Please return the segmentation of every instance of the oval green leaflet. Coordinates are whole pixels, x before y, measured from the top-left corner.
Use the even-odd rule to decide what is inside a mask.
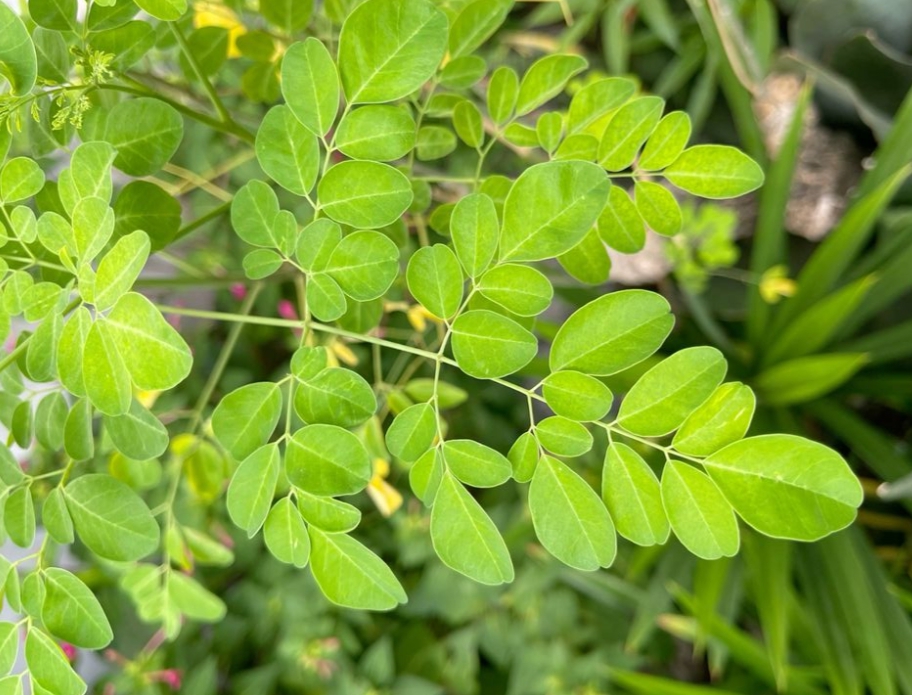
[[[264,524],[263,533],[265,543],[271,554],[280,561],[301,568],[306,566],[310,557],[311,546],[307,528],[294,502],[290,498],[286,497],[278,501],[269,512]]]
[[[551,302],[554,291],[550,281],[544,274],[532,267],[519,264],[501,264],[487,271],[481,278],[478,284],[478,289],[484,296],[520,316],[535,316],[546,310]]]
[[[622,443],[613,443],[606,452],[602,477],[602,497],[616,525],[618,533],[625,538],[641,546],[664,545],[670,533],[670,526],[663,506],[659,482],[654,472],[637,452]]]
[[[428,0],[368,0],[357,7],[346,19],[339,38],[339,65],[345,96],[350,103],[381,103],[395,100],[407,95],[419,87],[434,74],[446,50],[448,23],[445,15]]]
[[[693,347],[675,353],[650,369],[632,387],[622,403],[618,417],[618,424],[632,433],[647,436],[659,436],[667,434],[678,428],[688,416],[708,398],[722,381],[727,370],[725,357],[716,349],[711,347]]]
[[[481,192],[462,197],[453,210],[450,225],[453,246],[457,256],[469,276],[475,278],[485,271],[493,259],[497,249],[500,226],[494,201],[488,196]]]
[[[235,472],[229,485],[227,493],[226,504],[229,515],[233,522],[247,533],[248,537],[253,537],[263,525],[270,510],[280,471],[281,458],[277,443],[263,445],[245,458]]]
[[[445,472],[440,480],[431,514],[431,537],[436,553],[447,566],[483,584],[496,585],[511,582],[515,575],[509,552],[503,539],[493,522],[479,504],[452,474]]]
[[[505,202],[500,244],[501,260],[524,261],[541,260],[557,256],[575,246],[592,227],[605,205],[611,184],[604,171],[594,164],[577,161],[563,161],[538,164],[526,169],[515,182]]]
[[[756,398],[749,387],[739,382],[721,384],[704,403],[691,413],[676,433],[672,443],[673,447],[681,453],[696,456],[708,456],[721,448],[742,438],[749,428],[756,404]]]
[[[734,147],[719,145],[697,145],[684,150],[679,157],[663,171],[663,175],[674,185],[690,193],[704,198],[721,199],[736,197],[757,189],[763,184],[764,176],[762,168],[749,157]]]
[[[403,214],[411,202],[413,194],[408,178],[399,171],[388,165],[369,161],[344,161],[330,168],[319,182],[318,197],[327,216],[340,223],[361,229],[382,227],[391,224]]]
[[[704,468],[741,517],[749,524],[766,535],[805,541],[816,540],[845,527],[853,521],[863,498],[861,485],[842,457],[827,446],[793,435],[775,434],[747,438],[733,443],[716,452],[703,461]]]
[[[658,294],[642,290],[624,290],[605,295],[585,305],[572,314],[559,330],[552,344],[549,363],[552,371],[571,369],[594,375],[611,375],[643,361],[657,350],[670,332],[674,322],[668,302]]]
[[[81,580],[71,573],[63,569],[52,567],[47,569],[44,575],[45,579],[46,594],[41,610],[42,621],[49,631],[57,637],[76,646],[88,649],[100,649],[108,645],[114,637],[108,620],[100,604],[94,594]]]
[[[304,41],[292,44],[285,53],[282,61],[281,74],[281,87],[287,106],[302,125],[317,136],[325,136],[334,122],[339,105],[340,91],[339,80],[335,64],[324,44],[313,36]]]
[[[406,275],[409,291],[431,314],[443,319],[448,319],[456,313],[462,304],[464,279],[460,265],[454,252],[447,245],[437,244],[429,247],[424,247],[415,252],[409,261]]]
[[[642,96],[634,99],[618,109],[605,130],[600,142],[598,156],[600,164],[606,169],[613,172],[621,171],[632,165],[640,149],[657,126],[661,118],[664,102],[659,96]]]
[[[577,569],[588,571],[610,566],[615,559],[617,542],[614,525],[604,504],[595,492],[581,477],[562,462],[550,456],[544,456],[538,464],[529,489],[529,506],[536,534],[547,551],[566,564]]]
[[[546,402],[556,414],[575,420],[584,421],[599,421],[608,413],[613,401],[613,394],[605,384],[596,378],[577,371],[567,370],[552,373],[542,382],[542,392]]]
[[[369,457],[362,443],[354,434],[335,425],[313,424],[299,429],[288,442],[285,457],[285,470],[290,483],[314,495],[333,496],[354,494],[363,489],[369,482],[372,471]]]
[[[340,122],[335,137],[336,145],[341,152],[355,159],[382,161],[392,161],[402,157],[412,150],[416,141],[416,124],[410,113],[403,107],[380,105],[370,105],[357,108],[347,113]]]
[[[452,324],[452,343],[454,356],[461,369],[470,375],[479,378],[499,378],[520,370],[533,359],[537,351],[537,342],[533,334],[508,317],[486,310],[473,310],[460,315]]]
[[[536,61],[528,70],[523,77],[520,83],[516,107],[516,114],[520,116],[527,114],[559,94],[571,78],[586,68],[588,63],[583,57],[574,55],[558,55],[545,56]]]
[[[24,24],[9,6],[3,5],[0,9],[0,75],[8,80],[14,95],[24,95],[31,91],[35,84],[37,77],[37,58],[35,48],[31,38]]]
[[[320,161],[320,148],[316,136],[296,119],[290,108],[284,105],[274,107],[267,113],[258,130],[255,145],[257,158],[264,172],[285,189],[300,196],[307,196],[316,182]]]
[[[221,400],[212,415],[212,431],[219,442],[236,460],[244,460],[268,441],[276,427],[282,408],[282,395],[278,386],[270,382],[259,382],[245,385],[230,393]]]
[[[638,167],[646,171],[654,171],[663,169],[671,164],[678,158],[685,148],[690,137],[692,126],[690,118],[686,112],[680,111],[674,111],[664,116],[646,143],[639,160]]]
[[[386,432],[386,444],[391,454],[403,461],[410,463],[416,461],[430,448],[437,433],[437,426],[435,410],[433,406],[427,403],[420,403],[408,407],[396,416]]]
[[[573,457],[580,456],[590,450],[593,444],[593,437],[586,427],[577,421],[559,416],[553,416],[543,419],[535,425],[535,435],[542,447],[550,452],[559,456]]]
[[[512,467],[508,459],[494,449],[473,440],[465,439],[444,441],[441,450],[446,468],[459,481],[469,486],[482,488],[500,486],[511,477]]]
[[[666,463],[661,480],[661,493],[663,505],[672,530],[685,547],[700,558],[710,560],[734,556],[740,547],[740,534],[736,517],[731,505],[714,482],[706,475],[690,465],[672,460]]]
[[[680,232],[683,225],[683,215],[680,207],[672,192],[660,184],[654,182],[640,180],[635,183],[635,205],[642,218],[652,230],[665,236],[672,236]]]
[[[348,369],[340,368],[329,368],[321,371],[314,377],[298,384],[294,399],[294,408],[303,421],[311,424],[316,423],[331,424],[341,427],[352,427],[363,423],[373,415],[377,407],[376,398],[369,384],[358,374]]]

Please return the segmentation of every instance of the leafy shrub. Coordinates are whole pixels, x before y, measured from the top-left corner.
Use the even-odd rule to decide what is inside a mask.
[[[703,559],[730,557],[740,548],[739,518],[767,536],[811,542],[849,525],[861,500],[861,487],[839,453],[792,433],[746,437],[756,402],[750,387],[727,378],[727,360],[715,347],[692,347],[655,358],[675,324],[668,301],[654,291],[626,290],[601,295],[564,316],[553,302],[559,266],[578,283],[601,284],[610,268],[605,245],[629,254],[642,247],[648,227],[671,237],[684,220],[671,186],[709,200],[737,197],[762,185],[762,167],[732,146],[689,143],[691,119],[621,76],[587,81],[563,111],[545,109],[588,64],[576,54],[546,55],[520,74],[504,65],[491,72],[475,52],[503,22],[512,3],[477,0],[448,15],[427,0],[367,0],[350,11],[333,2],[311,19],[308,3],[261,6],[262,19],[286,37],[313,26],[312,37],[287,45],[278,75],[271,71],[274,42],[268,33],[186,32],[183,0],[95,4],[83,23],[74,3],[34,1],[29,7],[34,28],[0,5],[0,65],[10,86],[2,101],[2,148],[56,158],[77,135],[80,141],[53,182],[30,156],[7,157],[0,174],[4,226],[2,326],[19,317],[31,324],[3,361],[3,419],[18,447],[35,447],[34,464],[23,470],[8,446],[0,449],[4,526],[13,543],[32,546],[38,516],[47,532],[28,573],[3,560],[5,598],[23,617],[25,654],[32,689],[68,695],[84,690],[56,641],[99,650],[114,638],[106,613],[83,579],[53,564],[57,548],[79,542],[103,573],[115,575],[142,620],[177,638],[184,619],[213,623],[225,617],[225,603],[193,577],[193,566],[232,564],[232,552],[181,506],[184,495],[209,506],[224,494],[229,517],[250,538],[259,535],[279,561],[308,570],[328,600],[353,609],[390,610],[407,600],[407,593],[383,558],[353,535],[362,511],[343,499],[367,489],[383,496],[382,474],[390,459],[407,471],[412,493],[429,509],[432,546],[443,563],[484,585],[514,580],[511,552],[492,517],[470,490],[528,483],[528,510],[539,542],[571,568],[591,571],[613,564],[619,535],[641,546],[662,545],[674,534],[687,549]],[[155,253],[180,265],[166,249],[229,211],[234,232],[246,245],[241,265],[249,284],[238,311],[213,311],[163,304],[142,293],[144,268]],[[262,174],[244,168],[228,201],[183,225],[167,189],[153,179],[182,148],[193,148],[190,122],[253,150]],[[223,379],[244,325],[297,330],[297,348],[276,367],[276,377],[226,388]],[[497,435],[510,445],[449,436],[455,414],[473,407],[490,386],[507,390],[528,412],[528,429]],[[167,400],[194,369],[194,353],[166,316],[211,319],[232,325],[192,403]],[[209,99],[215,116],[174,95],[152,73],[139,80],[126,71],[153,48],[179,51],[181,68]],[[239,80],[247,96],[278,104],[265,112],[229,108],[211,80],[232,50],[255,59]],[[296,300],[283,318],[259,313],[258,296],[292,285]],[[576,461],[596,445],[606,448],[599,496]],[[338,360],[350,355],[349,345],[369,345],[374,383]],[[7,673],[17,652],[17,625],[5,624],[0,652]],[[512,180],[495,167],[518,151],[534,162]],[[658,475],[637,450],[659,451],[665,463]],[[198,285],[220,281],[203,269]],[[159,22],[134,19],[140,7]],[[412,362],[388,366],[390,354]],[[414,328],[402,333],[404,311]]]

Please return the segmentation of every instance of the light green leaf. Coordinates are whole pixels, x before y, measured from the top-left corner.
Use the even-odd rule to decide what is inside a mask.
[[[748,156],[734,147],[719,145],[697,145],[687,149],[671,164],[664,170],[663,175],[674,185],[690,193],[704,198],[719,199],[738,197],[758,188],[763,184],[764,176],[762,168]]]
[[[647,171],[654,171],[663,169],[671,164],[678,158],[685,148],[690,137],[692,127],[690,118],[685,111],[674,111],[663,117],[645,145],[638,163],[638,168]]]
[[[561,138],[563,134],[563,118],[561,114],[557,112],[546,112],[540,116],[536,123],[536,132],[539,144],[544,150],[550,154],[554,152],[560,143]]]
[[[679,452],[694,456],[707,456],[722,448],[742,438],[748,430],[754,412],[756,399],[751,389],[740,382],[721,384],[706,401],[688,416],[675,435],[671,445]]]
[[[553,296],[553,288],[547,277],[539,271],[529,266],[516,264],[502,264],[491,269],[482,276],[478,284],[479,291],[487,298],[519,316],[535,316],[546,310],[550,304]]]
[[[406,394],[415,401],[426,402],[430,401],[436,392],[438,410],[442,410],[452,408],[462,404],[468,399],[468,393],[463,389],[445,381],[428,378],[417,378],[408,382],[404,389]]]
[[[11,316],[15,316],[23,312],[23,311],[28,294],[34,284],[34,280],[28,272],[21,270],[12,272],[6,280],[4,285],[2,298],[5,311]]]
[[[457,145],[457,139],[454,133],[448,128],[426,124],[419,129],[416,140],[416,156],[421,161],[429,161],[442,158],[453,152]]]
[[[516,110],[517,115],[522,116],[532,111],[559,94],[570,79],[587,67],[588,63],[582,56],[554,54],[546,56],[536,61],[524,75],[520,84]]]
[[[256,156],[263,171],[285,189],[300,196],[306,196],[315,185],[320,163],[320,148],[316,136],[302,125],[286,105],[278,105],[269,110],[263,120],[256,136]]]
[[[127,485],[107,475],[89,474],[76,479],[65,487],[67,505],[73,520],[78,536],[91,551],[103,558],[114,561],[131,562],[142,558],[157,550],[159,541],[159,527],[144,501]]]
[[[268,277],[278,271],[284,261],[282,257],[277,252],[270,249],[255,249],[245,255],[242,261],[245,276],[253,280],[258,280]]]
[[[454,128],[460,139],[468,146],[474,148],[480,148],[484,141],[484,132],[482,114],[472,101],[463,100],[455,106],[452,117]]]
[[[437,424],[435,410],[433,406],[427,403],[420,403],[408,407],[396,416],[386,433],[386,443],[390,453],[399,459],[407,463],[412,463],[416,461],[430,448],[437,433]]]
[[[91,314],[85,306],[79,306],[66,322],[60,336],[57,349],[58,354],[57,365],[58,375],[63,386],[71,393],[76,396],[84,396],[86,392],[84,383],[83,368],[83,358],[85,345],[92,322]]]
[[[666,542],[670,533],[670,526],[663,507],[660,486],[655,474],[642,457],[629,447],[620,443],[613,443],[606,452],[602,477],[602,497],[616,525],[619,534],[632,542],[642,546],[662,545]]]
[[[598,138],[602,136],[605,123],[612,113],[628,101],[636,91],[636,83],[629,78],[612,77],[599,80],[588,85],[578,91],[571,101],[567,118],[567,129],[570,134],[588,133]]]
[[[512,476],[512,467],[510,461],[504,456],[495,450],[478,442],[467,439],[458,439],[444,442],[441,449],[446,467],[453,476],[464,484],[479,488],[495,487],[507,481]]]
[[[22,448],[27,448],[31,445],[33,430],[33,413],[31,401],[25,400],[18,403],[15,407],[13,411],[10,429],[12,436],[12,440]]]
[[[403,107],[380,105],[373,105],[354,109],[345,115],[340,123],[335,136],[338,149],[348,156],[357,159],[380,161],[391,161],[403,157],[414,147],[416,139],[416,124],[410,113]]]
[[[4,676],[11,671],[16,661],[18,654],[18,636],[19,631],[18,626],[13,623],[3,622],[0,625],[0,673]]]
[[[278,386],[270,382],[260,382],[245,385],[233,391],[222,399],[213,413],[211,424],[214,435],[221,445],[237,460],[244,460],[268,441],[274,431],[282,410],[282,395]]]
[[[271,25],[281,30],[284,35],[291,35],[304,29],[310,21],[314,7],[314,0],[262,0],[259,4],[259,11]]]
[[[559,456],[575,457],[584,454],[592,448],[593,442],[593,437],[586,427],[578,422],[561,416],[552,416],[542,420],[535,425],[535,435],[543,448]]]
[[[409,482],[412,490],[425,506],[432,507],[445,469],[442,456],[439,449],[435,448],[428,451],[417,460],[409,471]]]
[[[119,239],[99,263],[95,281],[94,303],[99,310],[104,310],[110,307],[125,293],[129,291],[145,264],[151,249],[149,237],[144,231],[138,230]]]
[[[290,483],[314,495],[333,496],[354,494],[361,491],[370,481],[372,470],[368,454],[360,440],[352,433],[334,425],[312,424],[299,429],[288,442],[285,460],[285,469]]]
[[[304,422],[312,424],[317,423],[332,424],[341,427],[353,427],[367,421],[377,410],[376,398],[369,384],[360,375],[349,369],[341,368],[331,368],[323,370],[312,378],[299,384],[295,392],[294,409]]]
[[[53,380],[56,369],[57,355],[57,347],[63,328],[63,321],[59,313],[54,313],[39,325],[29,342],[26,359],[27,374],[35,381],[44,382]]]
[[[136,4],[141,8],[157,19],[170,22],[178,19],[183,15],[187,8],[187,0],[137,0]]]
[[[531,432],[525,432],[516,440],[508,453],[508,457],[513,470],[512,476],[517,482],[524,483],[529,481],[533,476],[541,453],[539,444]]]
[[[494,257],[497,248],[499,231],[499,221],[493,200],[485,194],[475,193],[461,198],[453,210],[450,226],[453,244],[456,254],[469,276],[475,278],[485,271]]]
[[[37,408],[35,419],[35,435],[40,445],[49,451],[58,451],[62,445],[64,425],[68,411],[67,403],[60,391],[55,391],[42,398]]]
[[[506,18],[513,4],[513,0],[475,0],[464,5],[453,21],[449,34],[449,52],[452,59],[469,54],[478,48],[493,34]]]
[[[659,348],[671,330],[674,320],[668,303],[661,295],[643,290],[623,290],[605,295],[585,305],[572,314],[557,333],[550,351],[550,366],[552,371],[571,369],[595,375],[611,375],[643,361]]]
[[[611,408],[613,397],[611,390],[599,380],[581,372],[569,370],[551,373],[542,383],[542,393],[549,407],[557,414],[574,420],[585,421],[594,421],[601,420]]]
[[[519,88],[519,79],[516,73],[512,68],[505,66],[500,66],[494,72],[489,80],[486,101],[489,115],[497,125],[501,126],[509,120],[513,113],[518,98]],[[484,1],[476,0],[476,4]]]
[[[337,69],[330,54],[322,42],[312,36],[304,41],[292,44],[283,57],[281,71],[281,89],[287,105],[299,122],[317,136],[324,136],[331,128],[339,108],[340,90]]]
[[[649,181],[637,181],[635,185],[635,204],[639,213],[652,230],[665,236],[672,236],[680,232],[683,224],[683,215],[680,207],[672,192],[660,184]]]
[[[301,568],[305,567],[309,561],[311,546],[307,528],[297,508],[290,498],[286,497],[277,502],[267,516],[264,526],[264,541],[271,554],[282,562]]]
[[[473,310],[459,316],[452,325],[452,343],[454,356],[460,367],[470,376],[486,379],[502,377],[515,372],[527,365],[537,354],[537,342],[533,334],[508,317],[486,310]]]
[[[380,232],[372,231],[360,231],[348,235],[334,248],[327,264],[327,271],[348,296],[359,301],[369,301],[383,296],[397,276],[399,269],[399,250],[391,240]]]
[[[514,571],[509,552],[503,539],[493,522],[479,504],[449,472],[443,474],[435,497],[431,515],[430,531],[434,549],[444,564],[482,584],[495,585],[512,582]]]
[[[357,7],[346,19],[339,38],[339,64],[344,91],[349,103],[372,103],[393,101],[410,94],[433,76],[446,50],[448,27],[446,16],[428,0],[368,0]]]
[[[690,465],[673,460],[666,463],[661,480],[661,493],[663,505],[672,529],[677,537],[688,550],[699,557],[708,560],[734,556],[739,551],[740,535],[737,520],[731,506],[717,486],[710,478]]]
[[[376,555],[359,542],[348,535],[323,533],[312,525],[309,530],[312,545],[311,560],[311,571],[320,589],[331,602],[344,607],[366,610],[391,610],[399,604],[408,602],[405,591],[388,566]]]
[[[315,526],[322,531],[330,533],[347,533],[354,529],[360,523],[361,513],[359,509],[349,504],[333,498],[313,495],[299,489],[296,492],[299,511],[306,522]]]
[[[299,237],[295,255],[298,262],[306,272],[318,272],[326,269],[333,251],[342,239],[341,229],[338,224],[327,218],[320,218],[305,226]]]
[[[316,274],[307,279],[306,294],[308,308],[318,320],[326,322],[333,321],[344,315],[347,307],[346,297],[336,281],[327,275]]]
[[[610,121],[601,139],[598,155],[599,163],[606,169],[613,172],[621,171],[632,165],[640,149],[656,128],[661,118],[664,105],[664,100],[656,96],[642,96],[634,99],[618,109]]]
[[[457,257],[447,245],[437,244],[433,246],[421,248],[412,255],[407,268],[407,280],[409,291],[431,314],[443,319],[450,319],[460,307],[463,297],[463,276]]]
[[[114,637],[108,620],[99,602],[87,586],[73,574],[61,568],[51,567],[44,573],[46,592],[46,597],[41,610],[41,616],[45,626],[55,636],[78,647],[89,649],[100,649],[108,645]]]
[[[24,24],[11,8],[4,4],[0,9],[0,76],[9,81],[13,95],[20,96],[28,94],[34,86],[37,78],[37,58],[34,45]]]
[[[87,337],[83,355],[83,373],[87,396],[95,408],[103,414],[115,416],[125,414],[130,406],[132,392],[129,373],[119,350],[114,341],[108,322],[100,317],[92,326]]]
[[[6,162],[0,173],[0,199],[7,205],[30,198],[39,192],[44,185],[45,179],[44,172],[35,161],[27,157],[17,157]]]
[[[467,55],[451,59],[441,71],[439,79],[442,86],[458,90],[467,89],[478,83],[485,75],[487,71],[487,65],[484,59],[478,56]]]
[[[386,226],[393,223],[405,212],[412,200],[412,193],[408,178],[399,171],[386,164],[366,161],[344,161],[330,168],[321,180],[318,187],[318,196],[326,215],[338,222],[360,229]],[[382,0],[369,0],[375,3]]]
[[[114,165],[128,175],[136,177],[146,176],[155,173],[171,159],[183,139],[183,120],[179,113],[171,106],[155,98],[141,97],[118,102],[108,115],[104,139],[118,151]],[[144,4],[166,2],[171,0],[145,0]],[[186,7],[185,0],[172,0]],[[144,7],[151,14],[155,15],[148,7]]]
[[[116,217],[114,236],[118,238],[140,229],[149,235],[153,252],[160,250],[169,244],[180,229],[182,208],[179,201],[167,193],[159,186],[147,181],[132,181],[121,189],[114,203],[114,209]]]
[[[233,227],[240,238],[250,244],[257,246],[272,247],[276,246],[276,241],[273,235],[273,228],[279,212],[279,204],[275,193],[270,186],[260,180],[251,180],[239,190],[232,201],[231,208],[231,219]]]
[[[191,619],[209,623],[215,623],[221,621],[226,613],[226,607],[223,601],[205,588],[191,576],[175,572],[168,574],[167,585],[168,599],[179,612]]]
[[[847,381],[867,363],[866,354],[850,353],[831,353],[802,357],[784,362],[765,370],[755,377],[752,383],[763,403],[776,406],[788,405],[810,401],[828,393]]]
[[[42,524],[53,539],[57,542],[63,544],[72,544],[75,538],[73,522],[66,505],[65,496],[62,488],[54,487],[46,498],[42,507]]]
[[[115,417],[105,416],[104,422],[107,433],[116,449],[126,457],[134,460],[141,461],[157,458],[163,454],[167,448],[170,438],[167,430],[157,417],[146,408],[137,400],[133,399],[126,413]]]
[[[262,446],[245,458],[235,472],[227,491],[226,506],[232,521],[247,533],[248,538],[252,538],[262,526],[269,512],[275,492],[280,470],[280,455],[277,443]]]
[[[30,547],[34,540],[36,529],[34,502],[29,487],[21,487],[14,490],[6,500],[3,520],[10,540],[18,546],[24,548]]]
[[[606,246],[599,236],[596,229],[591,229],[580,243],[557,258],[558,262],[567,274],[581,283],[591,285],[598,285],[607,281],[611,270],[611,261]]]
[[[38,282],[27,289],[22,298],[22,308],[24,317],[27,321],[34,322],[42,320],[57,305],[61,303],[62,288],[53,282]]]
[[[721,352],[711,347],[693,347],[676,352],[650,369],[636,382],[622,402],[618,417],[618,424],[633,433],[645,436],[661,436],[673,431],[710,396],[723,379],[727,370],[727,363]]]
[[[610,183],[604,172],[597,166],[587,162],[563,161],[538,164],[525,170],[514,184],[505,202],[500,254],[503,260],[526,261],[541,260],[559,255],[576,245],[593,226],[607,199]]]
[[[71,408],[66,420],[64,428],[64,446],[66,454],[76,461],[82,461],[90,459],[94,454],[94,441],[92,421],[93,413],[91,403],[86,399],[80,399]]]
[[[599,141],[594,136],[582,133],[568,135],[560,145],[552,158],[556,160],[580,160],[592,162],[596,159]]]
[[[70,170],[73,189],[77,199],[92,197],[100,198],[106,202],[110,202],[113,190],[113,183],[111,177],[111,167],[116,157],[116,153],[110,144],[102,141],[81,143],[74,151],[71,159]]]
[[[30,678],[47,691],[56,695],[83,695],[86,691],[86,685],[74,671],[62,650],[49,636],[36,627],[29,630],[25,641],[25,656]]]
[[[854,519],[863,499],[862,487],[842,457],[836,452],[821,444],[794,435],[774,434],[747,438],[729,445],[713,454],[703,462],[704,468],[740,516],[749,524],[765,535],[803,541],[814,541],[848,526]]]
[[[92,261],[104,248],[113,234],[115,219],[113,210],[103,198],[90,197],[79,200],[73,208],[72,219],[73,237],[75,241],[76,252],[82,262]]]
[[[548,551],[563,563],[580,570],[591,571],[611,565],[615,558],[617,541],[614,526],[606,508],[593,489],[577,474],[561,461],[545,455],[538,464],[529,489],[529,507],[537,537]]]

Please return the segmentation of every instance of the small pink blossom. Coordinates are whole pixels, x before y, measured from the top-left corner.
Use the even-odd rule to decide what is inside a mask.
[[[153,674],[154,678],[160,682],[165,684],[174,691],[178,691],[181,687],[182,683],[182,675],[180,671],[176,669],[166,669]]]
[[[230,292],[234,298],[238,301],[242,301],[246,297],[247,293],[247,289],[245,285],[241,283],[236,283],[230,286]]]
[[[66,657],[68,661],[72,662],[76,659],[77,652],[76,648],[72,644],[65,642],[61,642],[60,646]]]
[[[298,318],[296,310],[292,302],[284,299],[279,301],[277,308],[278,315],[287,320],[297,320]]]

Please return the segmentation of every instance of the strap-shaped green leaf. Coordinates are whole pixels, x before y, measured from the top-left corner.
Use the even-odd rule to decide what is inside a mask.
[[[514,577],[514,570],[508,549],[496,526],[479,504],[453,475],[447,472],[442,475],[432,509],[430,532],[435,551],[444,564],[482,584],[495,585],[511,582]]]
[[[446,16],[428,0],[368,0],[357,7],[346,19],[339,38],[339,65],[342,83],[347,99],[350,103],[372,103],[393,101],[409,94],[432,77],[446,50],[448,25]]]
[[[629,447],[620,443],[613,443],[606,452],[602,477],[602,497],[616,525],[619,535],[641,546],[664,545],[670,533],[670,527],[663,507],[659,482],[655,474],[642,457]]]
[[[559,460],[545,455],[538,464],[529,489],[529,507],[536,535],[548,551],[563,563],[580,570],[591,571],[611,565],[615,558],[617,542],[614,525],[604,504],[595,492],[580,476]]]
[[[621,371],[647,358],[659,348],[671,330],[674,320],[668,302],[658,294],[642,290],[625,290],[605,295],[585,305],[572,314],[558,332],[551,347],[550,364],[552,371],[571,369],[594,375],[610,375]]]
[[[743,519],[762,533],[775,537],[809,541],[816,540],[848,526],[854,519],[863,497],[861,485],[844,460],[838,453],[823,445],[794,435],[774,434],[747,438],[729,445],[707,458],[703,464],[710,476]]]

